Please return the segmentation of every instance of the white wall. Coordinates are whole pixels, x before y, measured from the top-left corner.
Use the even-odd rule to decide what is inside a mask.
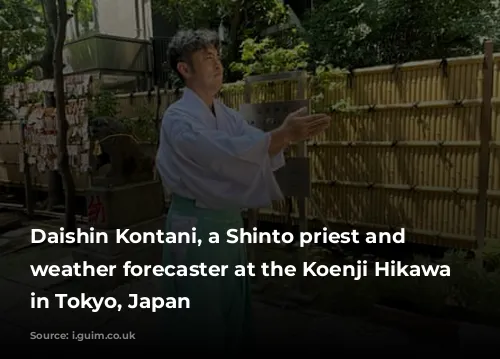
[[[92,26],[97,32],[108,35],[149,40],[152,35],[152,27],[151,0],[95,0],[96,7],[94,10],[97,21],[97,26]],[[68,40],[75,40],[74,23],[72,19],[68,24]],[[135,6],[136,1],[138,2],[139,14],[139,25],[136,21]]]
[[[98,7],[97,11],[99,27],[99,32],[103,34],[133,38],[148,39],[151,37],[151,0],[99,0],[97,3]],[[136,1],[138,2],[139,12],[139,24],[136,23],[135,6]],[[147,16],[143,16],[144,12]],[[144,18],[145,17],[145,25]]]

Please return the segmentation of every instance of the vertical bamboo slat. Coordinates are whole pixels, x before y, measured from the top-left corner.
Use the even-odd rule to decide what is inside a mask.
[[[410,238],[418,242],[455,247],[473,247],[484,238],[500,239],[500,150],[498,146],[487,145],[488,140],[500,142],[500,73],[497,66],[500,62],[500,54],[485,55],[448,59],[445,65],[440,59],[402,64],[396,69],[391,65],[353,70],[353,77],[340,76],[318,93],[312,86],[307,91],[316,111],[328,111],[341,100],[348,100],[349,110],[332,112],[332,125],[328,132],[315,139],[319,143],[308,145],[308,152],[312,160],[313,192],[323,213],[332,223],[381,228],[403,226],[415,234]],[[121,117],[136,117],[149,108],[153,114],[156,106],[155,99],[146,93],[137,93],[131,98],[129,94],[117,96]],[[297,92],[296,85],[281,81],[262,84],[253,88],[251,102],[281,101],[289,94]],[[237,110],[244,101],[244,87],[242,83],[225,85],[220,97],[225,104]],[[283,221],[287,210],[286,202],[278,202],[261,215],[264,220]],[[0,127],[0,158],[5,161],[10,147],[18,145],[19,139],[7,142],[5,138],[9,127],[5,124]],[[7,182],[13,175],[11,164],[0,162],[0,182]],[[161,112],[176,99],[175,93],[162,91]],[[314,207],[307,207],[311,220],[319,216]],[[419,143],[420,145],[397,145],[404,142]],[[472,194],[465,194],[464,190],[477,191]],[[414,190],[419,187],[435,190]],[[294,207],[297,216],[297,202]]]

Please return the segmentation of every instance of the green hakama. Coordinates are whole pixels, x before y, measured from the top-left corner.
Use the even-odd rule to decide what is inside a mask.
[[[238,350],[249,350],[252,346],[254,337],[251,310],[251,292],[249,278],[234,276],[235,265],[246,265],[248,262],[245,244],[229,244],[225,241],[227,230],[243,228],[243,222],[239,211],[215,210],[197,208],[194,201],[174,195],[167,219],[166,231],[189,231],[192,226],[196,227],[197,238],[201,238],[204,243],[200,246],[195,244],[179,245],[164,244],[163,265],[198,265],[202,263],[208,265],[229,265],[226,276],[209,277],[165,277],[165,295],[171,297],[189,297],[191,306],[189,309],[172,309],[167,312],[168,341],[176,345],[191,347],[191,349],[204,348],[233,351]],[[209,244],[208,240],[210,232],[217,232],[221,241],[217,244]]]
[[[196,244],[182,245],[165,245],[163,256],[164,264],[205,265],[229,265],[230,272],[225,277],[164,277],[165,296],[174,297],[189,297],[192,306],[187,310],[175,309],[165,311],[168,334],[166,341],[171,345],[189,349],[247,350],[253,342],[250,287],[249,277],[235,277],[234,266],[247,264],[246,246],[226,243],[226,232],[230,229],[242,229],[241,208],[257,208],[270,206],[273,201],[284,198],[272,172],[285,164],[283,153],[272,157],[268,153],[271,139],[270,135],[248,124],[240,114],[217,100],[213,101],[213,112],[195,92],[186,87],[182,99],[169,106],[163,117],[156,165],[164,186],[170,192],[175,194],[169,210],[166,229],[170,232],[191,232],[194,226],[197,234],[204,242],[199,248]],[[221,239],[219,244],[208,244],[209,232],[217,232]]]

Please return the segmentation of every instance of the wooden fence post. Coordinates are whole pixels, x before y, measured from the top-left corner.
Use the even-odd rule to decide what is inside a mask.
[[[478,250],[478,259],[482,262],[482,251],[484,247],[487,224],[488,190],[489,184],[490,150],[492,114],[493,81],[494,73],[493,50],[493,42],[487,39],[484,44],[483,86],[482,95],[482,102],[480,126],[480,142],[478,180],[478,192],[476,206],[476,216],[475,227],[476,242]]]

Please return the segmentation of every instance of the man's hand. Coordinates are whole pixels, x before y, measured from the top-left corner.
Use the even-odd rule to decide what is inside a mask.
[[[288,136],[288,140],[291,142],[298,142],[303,141],[315,136],[324,131],[328,128],[331,120],[331,118],[325,114],[306,115],[306,108],[302,108],[297,111],[290,113],[282,124],[281,128]]]
[[[273,156],[292,143],[306,140],[322,132],[328,128],[331,120],[331,118],[325,114],[306,115],[306,108],[302,108],[297,111],[290,113],[279,128],[271,132],[271,142],[269,150],[269,154]]]

